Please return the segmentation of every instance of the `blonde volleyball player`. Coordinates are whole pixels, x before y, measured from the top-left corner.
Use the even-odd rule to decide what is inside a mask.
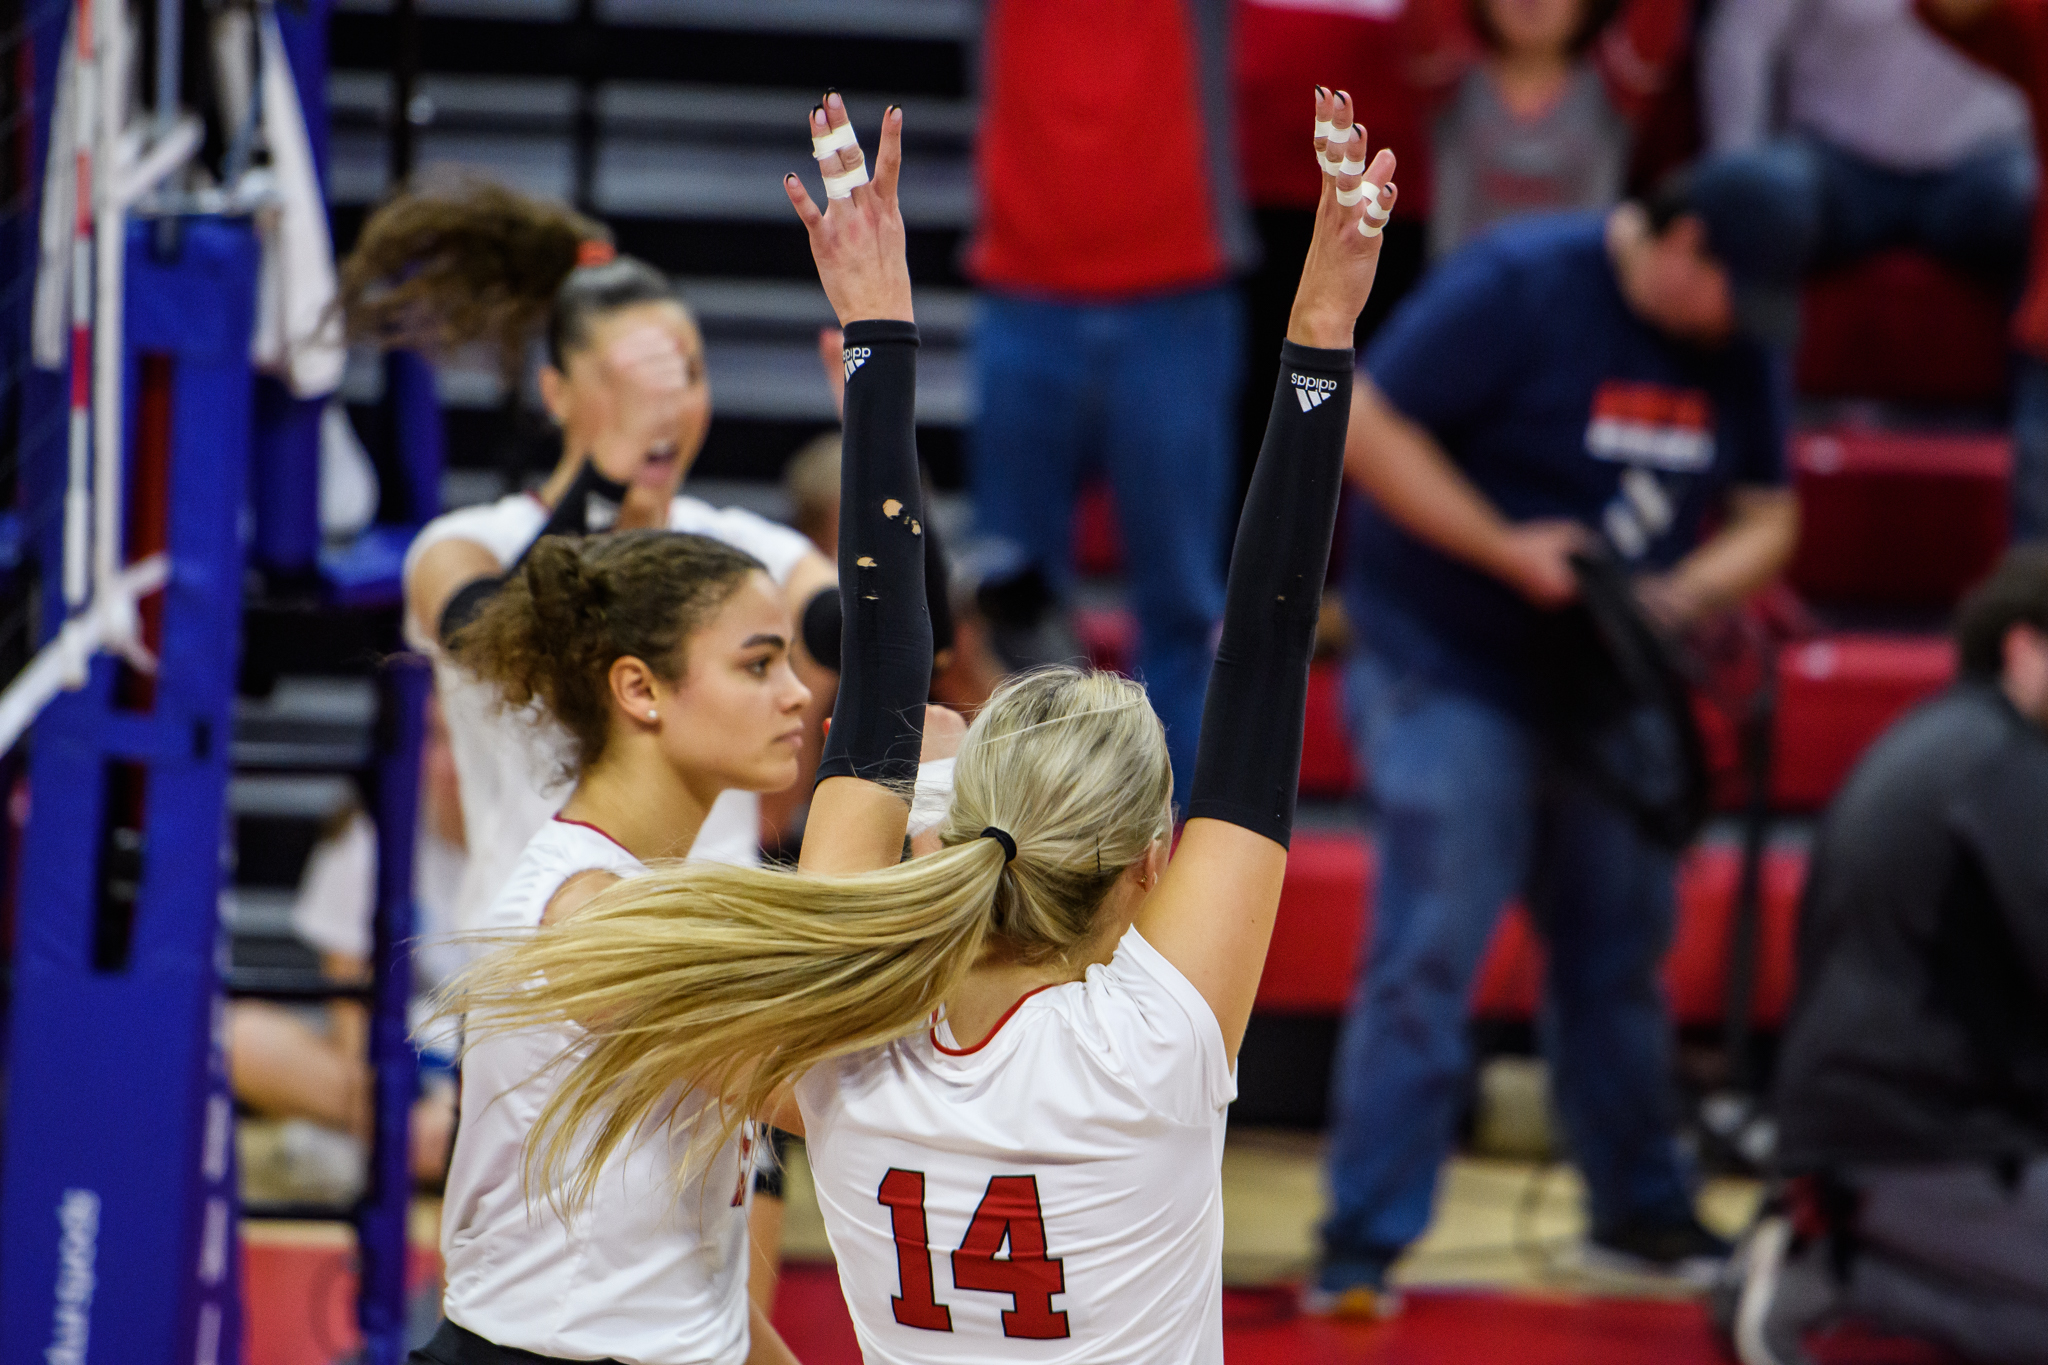
[[[1367,166],[1348,97],[1317,91],[1317,150],[1328,173],[1282,361],[1268,432],[1240,525],[1184,834],[1170,855],[1172,780],[1162,729],[1137,685],[1112,675],[1053,669],[1009,684],[977,716],[960,751],[941,851],[897,865],[928,645],[917,573],[920,523],[911,420],[916,337],[897,196],[902,113],[887,113],[872,186],[836,101],[813,119],[830,198],[822,211],[788,182],[855,365],[848,380],[840,553],[845,665],[798,876],[701,866],[657,872],[602,893],[579,915],[475,969],[466,996],[517,1021],[588,1020],[591,1044],[537,1121],[532,1151],[540,1169],[568,1170],[572,1198],[594,1190],[604,1153],[687,1084],[723,1109],[705,1143],[757,1113],[799,1111],[843,1288],[870,1362],[1222,1361],[1220,1147],[1235,1067],[1278,901],[1292,819],[1310,652],[1339,489],[1356,318],[1370,290],[1392,192],[1388,151]]]

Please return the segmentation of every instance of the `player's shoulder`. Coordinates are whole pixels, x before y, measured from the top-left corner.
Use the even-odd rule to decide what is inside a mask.
[[[499,930],[526,928],[539,924],[551,898],[564,883],[581,872],[600,871],[623,877],[644,870],[642,864],[607,835],[593,826],[557,818],[548,820],[525,845],[508,878],[484,916],[483,928]]]
[[[801,533],[752,510],[735,506],[719,507],[688,494],[677,494],[671,501],[669,524],[671,530],[709,536],[743,551],[762,561],[776,580],[785,578],[794,564],[811,550],[810,542]]]
[[[502,563],[507,563],[530,543],[546,519],[546,508],[530,493],[517,493],[491,501],[458,508],[438,516],[424,526],[408,548],[404,571],[409,578],[422,555],[438,544],[456,539],[480,544]]]

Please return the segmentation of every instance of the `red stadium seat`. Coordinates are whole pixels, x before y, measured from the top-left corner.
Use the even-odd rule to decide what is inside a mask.
[[[1123,565],[1122,549],[1113,498],[1106,482],[1094,481],[1084,486],[1076,502],[1072,532],[1075,564],[1083,576],[1114,576],[1121,573]]]
[[[1913,251],[1888,251],[1810,280],[1804,292],[1801,344],[1796,369],[1799,391],[1810,397],[1865,397],[1917,403],[1980,403],[1996,401],[2005,390],[2008,356],[2004,309],[1988,292],[1934,259]]]
[[[1305,721],[1300,791],[1303,796],[1338,800],[1357,791],[1358,781],[1351,742],[1345,722],[1341,663],[1327,661],[1316,664],[1311,671]]]
[[[1944,637],[1838,635],[1794,646],[1781,656],[1774,800],[1783,809],[1817,809],[1826,803],[1866,748],[1906,710],[1948,685],[1955,673],[1954,647]]]
[[[1292,838],[1280,905],[1257,1000],[1258,1009],[1284,1013],[1327,1014],[1343,1010],[1368,921],[1367,904],[1375,880],[1371,846],[1362,836],[1299,830]]]
[[[1091,667],[1131,674],[1135,664],[1137,625],[1130,612],[1116,608],[1079,608],[1072,613],[1071,625]]]
[[[1914,434],[1871,430],[1832,430],[1805,434],[1793,443],[1793,466],[1802,515],[1800,542],[1789,577],[1801,594],[1818,601],[1877,605],[1947,607],[1992,568],[2009,536],[2010,451],[2003,435]]]
[[[1262,1012],[1333,1015],[1344,1009],[1369,932],[1374,866],[1370,844],[1360,836],[1305,832],[1296,835],[1257,1005]],[[1681,867],[1677,925],[1663,974],[1676,1020],[1685,1025],[1711,1026],[1722,1021],[1727,984],[1728,936],[1739,886],[1740,856],[1733,844],[1714,844],[1695,849]],[[1798,906],[1806,865],[1804,853],[1779,848],[1766,855],[1753,1019],[1767,1028],[1782,1024],[1791,995]],[[1503,918],[1481,967],[1471,1008],[1475,1017],[1510,1021],[1532,1019],[1541,993],[1543,951],[1523,909],[1517,905]]]

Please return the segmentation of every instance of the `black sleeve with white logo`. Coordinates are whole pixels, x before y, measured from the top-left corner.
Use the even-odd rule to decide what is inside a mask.
[[[1287,846],[1295,808],[1309,671],[1340,491],[1353,373],[1352,350],[1311,348],[1286,342],[1266,434],[1242,512],[1230,566],[1222,631],[1206,699],[1188,815],[1231,822]]]
[[[840,685],[817,777],[847,776],[907,786],[915,781],[933,654],[932,628],[926,600],[923,511],[914,429],[916,326],[902,320],[855,321],[844,328],[846,387],[838,561],[842,640]]]

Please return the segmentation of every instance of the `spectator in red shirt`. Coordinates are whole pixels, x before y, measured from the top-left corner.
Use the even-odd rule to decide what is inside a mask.
[[[2013,398],[2013,442],[2015,461],[2012,507],[2015,539],[2048,538],[2048,217],[2037,204],[2034,215],[2029,275],[2014,324],[2014,338],[2019,354]],[[1918,0],[1918,14],[1938,33],[1980,63],[2016,83],[2025,94],[2030,108],[2037,157],[2048,134],[2048,3],[2043,0]]]
[[[1101,468],[1114,488],[1139,629],[1137,667],[1165,727],[1179,785],[1189,781],[1221,595],[1228,505],[1235,491],[1233,421],[1241,374],[1241,308],[1232,280],[1256,254],[1229,145],[1228,0],[988,0],[983,50],[982,121],[976,161],[980,213],[966,266],[982,289],[973,350],[980,405],[969,452],[977,531],[1008,549],[979,594],[1013,663],[1029,661],[1030,585],[1042,582],[1056,600],[1069,595],[1073,497],[1082,475]],[[1314,78],[1304,73],[1295,109]]]

